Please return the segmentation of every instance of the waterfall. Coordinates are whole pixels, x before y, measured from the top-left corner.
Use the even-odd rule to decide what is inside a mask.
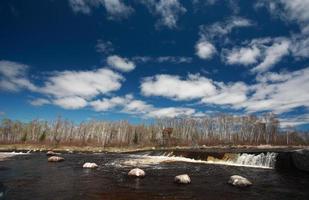
[[[111,163],[112,165],[117,166],[132,166],[145,167],[159,164],[169,162],[186,162],[204,164],[213,164],[226,165],[246,167],[263,168],[267,169],[271,169],[275,167],[276,158],[278,153],[270,152],[257,154],[241,153],[225,153],[222,158],[217,158],[212,156],[208,156],[207,159],[201,159],[197,158],[189,157],[185,155],[175,155],[173,151],[169,151],[163,152],[161,151],[157,152],[153,152],[144,152],[137,154],[130,155],[127,159],[122,159]]]
[[[235,164],[251,166],[264,167],[270,168],[274,168],[275,166],[275,164],[277,153],[269,152],[265,153],[267,154],[261,153],[257,155],[244,153],[243,154],[239,154],[236,161],[235,160]]]

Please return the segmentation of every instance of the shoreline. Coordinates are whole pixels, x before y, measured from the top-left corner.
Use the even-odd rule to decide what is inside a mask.
[[[130,153],[146,151],[167,151],[171,150],[176,151],[184,151],[182,150],[191,151],[216,152],[235,152],[262,151],[260,152],[269,151],[291,151],[301,149],[309,149],[309,146],[283,146],[277,145],[279,146],[267,145],[244,145],[226,146],[222,145],[208,146],[202,145],[204,146],[200,146],[192,147],[188,146],[158,147],[109,147],[87,146],[60,145],[58,146],[47,145],[31,144],[0,144],[0,152],[11,152],[16,151],[21,152],[25,151],[38,152],[45,152],[51,150],[59,152],[65,152],[72,153],[76,152],[89,153],[104,153],[102,152],[111,153]]]

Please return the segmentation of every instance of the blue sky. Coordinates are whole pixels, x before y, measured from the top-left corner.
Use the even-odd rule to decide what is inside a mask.
[[[195,0],[191,1],[171,0],[134,0],[130,1],[118,0],[48,0],[36,1],[2,0],[0,4],[0,116],[25,121],[33,119],[45,119],[50,120],[60,116],[77,122],[91,119],[120,120],[124,119],[136,123],[158,117],[202,117],[221,112],[238,115],[255,114],[259,115],[265,112],[274,112],[279,116],[282,128],[290,125],[305,129],[309,129],[309,70],[308,66],[309,50],[309,0],[252,1],[240,0]]]

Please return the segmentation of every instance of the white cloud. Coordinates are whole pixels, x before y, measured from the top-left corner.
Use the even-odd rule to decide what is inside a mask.
[[[110,41],[106,41],[106,42],[102,40],[97,40],[96,49],[97,52],[107,54],[113,51],[114,49],[112,43]]]
[[[243,104],[237,106],[238,108],[241,107],[245,108],[248,112],[267,111],[273,111],[276,113],[282,113],[291,111],[296,108],[303,107],[309,108],[309,94],[307,91],[309,87],[309,68],[307,68],[300,70],[292,72],[276,73],[268,73],[262,78],[258,78],[258,81],[262,81],[254,85],[250,86],[253,93]]]
[[[34,106],[41,106],[52,103],[47,99],[41,98],[37,98],[39,99],[36,99],[29,101],[30,104]]]
[[[292,0],[294,1],[288,0],[281,0],[273,1],[263,0],[259,0],[256,6],[259,7],[266,6],[273,15],[281,17],[285,22],[286,20],[293,21],[297,21],[300,25],[301,29],[308,28],[309,16],[308,12],[309,8],[309,1],[307,0]]]
[[[208,103],[220,105],[238,105],[246,101],[247,97],[246,93],[247,93],[249,89],[247,85],[242,82],[237,82],[235,83],[229,84],[227,85],[223,83],[217,83],[219,87],[218,86],[218,90],[216,94],[208,97],[204,97],[201,101],[203,103]]]
[[[204,59],[209,59],[213,57],[213,56],[217,51],[217,50],[214,44],[219,42],[221,46],[223,42],[219,40],[223,38],[227,41],[229,39],[225,36],[232,32],[232,30],[236,28],[252,26],[254,24],[249,20],[244,18],[236,17],[232,17],[227,20],[223,22],[217,22],[209,26],[210,25],[204,25],[200,26],[200,30],[199,32],[200,38],[198,42],[197,42],[195,46],[196,54],[199,58]]]
[[[134,99],[133,95],[127,95],[123,97],[118,97],[106,98],[99,100],[93,101],[89,103],[94,110],[98,112],[104,112],[109,111],[116,108],[123,113],[134,114],[139,115],[146,118],[164,118],[187,117],[193,117],[196,115],[201,115],[201,113],[196,113],[195,109],[190,108],[178,107],[166,107],[164,108],[156,107],[143,101]]]
[[[212,57],[216,52],[216,47],[215,49],[214,45],[207,41],[200,41],[196,44],[195,48],[196,50],[196,54],[199,58],[204,59],[208,59],[212,58]]]
[[[146,103],[146,102],[139,100],[133,100],[131,101],[127,104],[126,104],[124,108],[124,112],[131,113],[140,113],[144,114],[152,110],[153,110],[153,106],[149,104]]]
[[[100,100],[96,100],[89,103],[93,108],[96,111],[107,111],[114,108],[118,106],[122,106],[126,105],[131,101],[133,97],[130,95],[128,95],[124,97],[115,97],[108,99],[109,98],[104,98]]]
[[[280,123],[280,125],[282,128],[286,128],[293,127],[305,124],[309,124],[309,114],[300,114],[296,116],[294,116],[292,115],[288,117],[282,117],[279,119]]]
[[[257,63],[258,59],[261,55],[261,53],[260,49],[255,46],[251,47],[245,47],[237,48],[237,47],[230,50],[225,49],[223,52],[223,59],[227,64],[232,65],[236,64],[247,65],[253,64]]]
[[[211,95],[215,93],[216,89],[211,80],[206,78],[199,75],[193,75],[191,74],[184,80],[177,76],[162,74],[163,75],[158,75],[151,77],[146,78],[142,81],[141,86],[141,91],[143,95],[148,96],[161,96],[177,100],[189,100]]]
[[[78,13],[79,12],[85,14],[89,14],[91,13],[93,8],[104,7],[109,17],[109,19],[116,19],[127,18],[134,10],[133,8],[124,4],[122,0],[69,0],[69,4],[74,12]]]
[[[308,34],[300,35],[295,35],[292,37],[292,41],[290,47],[291,45],[291,50],[294,56],[304,58],[309,58],[309,32],[308,30]]]
[[[275,38],[264,38],[254,39],[249,43],[247,43],[245,47],[235,47],[231,50],[224,49],[222,53],[222,60],[226,63],[230,65],[238,64],[243,65],[250,65],[258,63],[255,67],[251,69],[252,72],[257,73],[261,73],[269,70],[285,56],[289,54],[290,50],[291,43],[289,39],[281,37]]]
[[[153,14],[159,16],[159,19],[157,23],[157,27],[164,26],[165,26],[170,29],[173,29],[177,27],[177,23],[180,15],[184,14],[187,11],[185,7],[183,7],[181,3],[177,0],[161,0],[157,2],[158,1],[150,0],[145,0],[141,2],[144,3],[150,10]]]
[[[272,44],[273,45],[269,47],[264,51],[265,56],[262,62],[251,70],[253,72],[264,72],[271,68],[272,66],[281,60],[283,56],[287,55],[289,52],[289,48],[290,44],[289,40],[285,39],[284,39],[282,40],[281,40]]]
[[[87,106],[87,101],[84,99],[80,97],[76,96],[71,96],[73,97],[66,97],[54,99],[53,102],[54,104],[59,106],[65,109],[76,109],[85,108],[83,107]]]
[[[89,4],[87,0],[69,0],[69,4],[74,12],[80,12],[84,14],[89,14],[91,11],[91,5],[92,4],[88,5]]]
[[[127,17],[133,12],[133,8],[124,4],[121,0],[104,0],[104,5],[106,10],[110,16],[110,17],[115,18],[122,18]]]
[[[257,82],[251,85],[241,82],[227,83],[219,82],[196,75],[191,75],[186,79],[182,79],[178,76],[166,75],[158,75],[144,79],[141,84],[141,91],[144,96],[159,96],[179,101],[182,100],[187,100],[200,99],[200,102],[207,105],[211,104],[221,106],[225,105],[237,110],[242,109],[249,113],[269,111],[272,111],[278,114],[289,112],[297,108],[309,108],[309,94],[307,91],[309,87],[309,67],[298,71],[276,73],[270,72],[257,76]]]
[[[39,91],[44,94],[51,95],[55,97],[73,97],[75,96],[85,98],[92,98],[96,96],[102,94],[106,94],[118,90],[121,86],[121,81],[125,79],[121,75],[108,69],[102,68],[97,70],[87,71],[67,71],[57,72],[52,75],[48,77],[43,87],[40,88]]]
[[[18,91],[21,89],[26,89],[34,91],[37,89],[36,86],[31,83],[28,78],[27,75],[28,66],[20,63],[9,61],[4,60],[0,60],[0,90],[14,91]]]
[[[171,107],[167,107],[169,108],[164,108],[158,109],[151,111],[146,115],[153,118],[167,118],[184,117],[191,117],[195,112],[195,110],[191,108],[183,108]]]
[[[200,26],[200,34],[202,38],[209,40],[211,40],[215,38],[220,38],[224,36],[225,36],[233,31],[233,29],[237,28],[246,27],[252,26],[254,24],[249,20],[244,18],[238,17],[232,17],[222,22],[217,22],[209,26],[208,25],[204,25]]]
[[[281,18],[285,22],[295,22],[299,25],[300,31],[299,33],[292,33],[291,42],[290,47],[291,45],[291,50],[294,56],[302,58],[308,58],[309,56],[309,17],[309,0],[283,0],[273,1],[259,0],[256,7],[266,6],[272,15]]]
[[[126,58],[123,58],[117,55],[112,55],[107,58],[107,64],[110,66],[123,72],[128,72],[133,70],[134,68],[135,70],[135,66],[134,62],[130,61]]]
[[[145,56],[136,56],[131,59],[134,61],[140,63],[152,62],[159,63],[173,63],[177,64],[182,63],[191,63],[192,61],[192,57],[176,56],[161,56],[157,57]]]

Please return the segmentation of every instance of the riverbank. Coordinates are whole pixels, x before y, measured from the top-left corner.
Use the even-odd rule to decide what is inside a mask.
[[[190,151],[221,152],[246,152],[250,151],[252,152],[259,151],[257,152],[270,151],[290,151],[300,149],[309,148],[309,146],[283,146],[261,145],[253,146],[247,145],[225,146],[204,146],[206,145],[200,146],[190,147],[186,146],[162,147],[111,147],[87,146],[74,146],[64,145],[54,146],[50,145],[30,144],[0,144],[0,152],[19,152],[21,151],[26,152],[30,151],[35,152],[52,150],[62,152],[68,152],[72,153],[74,152],[97,153],[104,152],[123,153],[158,150],[158,151],[163,150],[183,150]]]

